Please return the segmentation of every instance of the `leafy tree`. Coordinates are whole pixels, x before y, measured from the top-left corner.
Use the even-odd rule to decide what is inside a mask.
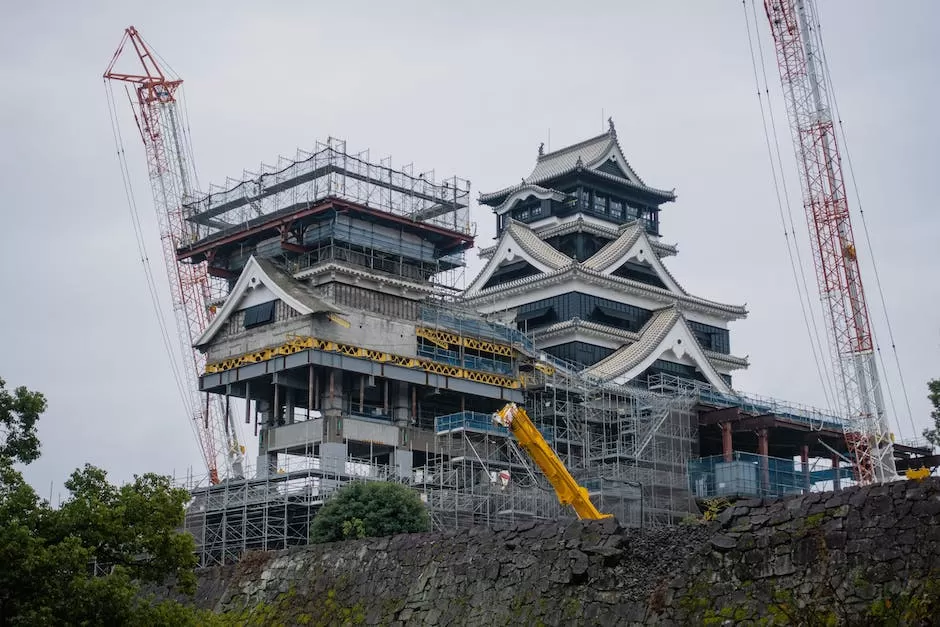
[[[934,422],[934,429],[924,429],[923,436],[935,447],[940,448],[940,379],[928,380],[928,399],[932,402],[933,409],[931,412],[931,416]]]
[[[12,394],[5,389],[5,381],[0,377],[0,457],[29,464],[40,456],[40,444],[36,431],[36,424],[40,415],[46,410],[46,399],[41,393],[33,392],[22,386],[15,389]]]
[[[75,471],[66,483],[70,495],[57,510],[38,496],[12,464],[32,462],[41,453],[36,432],[37,421],[47,405],[43,395],[20,388],[9,394],[0,379],[0,625],[191,625],[216,624],[214,616],[173,602],[155,602],[140,595],[140,585],[148,582],[161,583],[172,576],[181,591],[194,592],[196,560],[192,536],[178,532],[189,495],[185,490],[173,489],[168,478],[152,474],[135,477],[132,483],[118,488],[110,483],[105,472],[91,465]]]
[[[430,520],[426,508],[417,493],[404,485],[386,482],[353,482],[339,489],[317,514],[311,525],[310,540],[315,543],[336,541],[349,538],[382,536],[394,534],[427,531],[430,527]]]

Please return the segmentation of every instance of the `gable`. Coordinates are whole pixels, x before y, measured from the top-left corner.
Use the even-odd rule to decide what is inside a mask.
[[[557,236],[544,240],[554,248],[566,256],[579,261],[585,261],[594,255],[611,241],[607,238],[589,233],[583,232],[575,232]]]
[[[230,333],[237,333],[240,325],[243,330],[245,311],[252,307],[277,300],[281,303],[280,310],[276,304],[272,316],[276,322],[279,310],[283,318],[320,313],[340,313],[339,309],[321,299],[306,286],[276,266],[270,261],[251,256],[221,309],[202,334],[194,343],[195,347],[203,346],[212,341],[216,335],[224,329]]]
[[[572,263],[570,259],[539,238],[533,231],[526,226],[511,220],[507,227],[500,236],[500,241],[488,262],[466,290],[463,296],[473,296],[482,290],[503,283],[554,271]],[[523,274],[514,278],[489,285],[490,279],[502,269],[521,261],[536,269],[536,273],[526,270],[524,265],[515,266],[523,270]]]
[[[621,168],[615,160],[607,159],[594,169],[601,172],[628,180],[630,179],[626,172]]]
[[[614,270],[610,274],[664,289],[669,289],[660,277],[648,263],[644,263],[628,260]]]
[[[652,241],[639,222],[634,222],[625,227],[618,238],[608,244],[584,263],[585,267],[609,276],[616,276],[632,280],[662,289],[678,295],[687,295],[687,293],[668,271],[654,249]]]
[[[722,393],[731,392],[730,388],[711,363],[691,331],[683,315],[675,307],[659,310],[644,327],[639,341],[623,347],[587,370],[588,374],[602,378],[617,384],[626,384],[639,376],[665,355],[667,361],[691,361],[700,372],[707,382]]]
[[[524,259],[517,259],[517,260],[505,263],[496,269],[487,281],[483,285],[480,289],[486,289],[507,283],[516,280],[538,274],[542,271]]]

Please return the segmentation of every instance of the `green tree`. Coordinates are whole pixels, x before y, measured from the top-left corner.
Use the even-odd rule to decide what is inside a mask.
[[[928,380],[928,398],[931,402],[933,409],[931,412],[931,416],[934,422],[934,428],[923,430],[923,436],[935,447],[940,448],[940,379]]]
[[[0,458],[5,458],[24,463],[30,463],[40,456],[40,444],[36,431],[36,424],[40,416],[46,409],[46,399],[41,393],[33,392],[22,386],[15,389],[12,394],[6,390],[4,380],[0,377]]]
[[[353,537],[372,537],[414,532],[427,531],[430,527],[430,521],[426,507],[417,493],[404,485],[386,482],[353,482],[339,489],[318,512],[311,525],[310,540],[315,543],[337,541]]]
[[[141,584],[175,579],[177,588],[188,593],[195,589],[195,558],[193,537],[176,531],[183,523],[184,506],[190,495],[184,490],[173,489],[168,478],[152,474],[135,477],[132,483],[118,488],[110,483],[105,472],[91,465],[75,471],[65,484],[70,494],[57,510],[38,496],[12,464],[32,462],[41,453],[36,432],[37,421],[47,405],[42,395],[19,387],[12,395],[6,392],[0,379],[0,544],[0,625],[182,625],[213,624],[213,616],[173,602],[156,602],[141,596]]]

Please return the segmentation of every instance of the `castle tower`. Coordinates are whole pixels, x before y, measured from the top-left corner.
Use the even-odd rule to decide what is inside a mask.
[[[714,302],[688,293],[665,267],[663,259],[676,253],[676,246],[661,242],[659,214],[664,204],[675,201],[675,193],[649,186],[640,178],[624,156],[612,120],[608,132],[547,154],[540,146],[534,170],[517,185],[480,195],[480,202],[493,208],[497,221],[497,243],[479,252],[488,262],[463,295],[467,305],[513,324],[534,338],[538,348],[581,369],[584,374],[610,383],[627,383],[659,372],[708,383],[721,392],[730,391],[732,371],[747,367],[747,359],[731,355],[728,323],[746,316],[745,307]]]

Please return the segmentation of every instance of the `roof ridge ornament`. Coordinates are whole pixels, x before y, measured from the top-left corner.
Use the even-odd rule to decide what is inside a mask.
[[[609,129],[609,133],[612,137],[616,139],[617,138],[617,134],[614,123],[612,117],[608,118]]]
[[[576,166],[578,169],[582,169],[584,167],[584,163],[582,158],[581,155],[579,155],[576,162]]]
[[[538,149],[538,156],[540,157],[544,156],[544,152],[545,142],[541,142]]]

